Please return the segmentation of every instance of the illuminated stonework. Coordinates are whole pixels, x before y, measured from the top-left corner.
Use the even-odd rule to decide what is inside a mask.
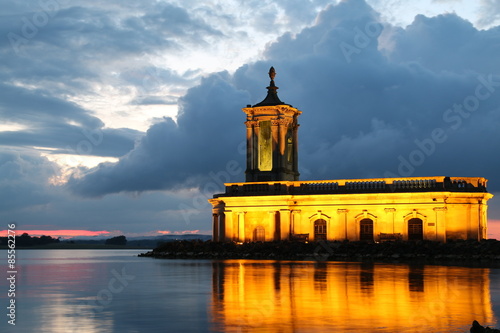
[[[393,239],[412,240],[424,239],[442,241],[449,239],[482,239],[487,237],[487,200],[493,196],[486,192],[486,180],[482,178],[462,178],[432,177],[430,178],[400,178],[316,181],[239,183],[226,184],[226,193],[217,195],[210,201],[213,207],[214,240],[227,241],[268,241],[298,238],[337,240],[353,240],[380,241]]]
[[[448,239],[470,239],[479,240],[487,238],[487,201],[494,196],[486,191],[487,180],[480,177],[457,178],[452,177],[391,178],[311,181],[298,181],[297,160],[297,118],[302,112],[278,100],[274,83],[274,69],[270,69],[271,82],[266,99],[257,105],[242,109],[247,115],[247,160],[246,183],[227,183],[225,193],[215,195],[209,201],[213,207],[213,240],[242,242],[288,240],[295,239],[316,241],[321,240],[381,241],[388,240],[434,240],[444,242]]]
[[[275,70],[272,66],[269,73],[271,80],[266,98],[261,102],[253,106],[249,105],[243,109],[247,116],[246,126],[247,130],[246,138],[247,140],[247,161],[246,182],[265,181],[291,181],[298,180],[299,176],[298,167],[298,160],[297,137],[298,125],[297,118],[302,112],[283,102],[278,98],[276,90],[279,88],[274,85]]]

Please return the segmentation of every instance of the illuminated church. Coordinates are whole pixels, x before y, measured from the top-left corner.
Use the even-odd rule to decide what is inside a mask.
[[[246,183],[225,183],[225,193],[217,194],[211,199],[213,218],[213,240],[242,242],[257,241],[302,240],[316,241],[321,240],[379,241],[390,240],[431,240],[444,242],[448,239],[468,239],[479,240],[487,238],[487,201],[494,196],[486,191],[487,179],[479,177],[434,177],[351,179],[308,181],[299,181],[298,162],[298,118],[302,112],[279,99],[274,81],[275,71],[271,66],[269,74],[271,80],[266,98],[261,103],[241,109],[246,113],[246,131],[247,153]]]

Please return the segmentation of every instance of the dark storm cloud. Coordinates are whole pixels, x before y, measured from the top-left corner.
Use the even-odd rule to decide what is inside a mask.
[[[206,183],[210,178],[206,171],[224,170],[224,164],[233,159],[243,165],[245,157],[235,155],[235,146],[244,139],[244,116],[239,108],[259,101],[265,96],[266,74],[271,64],[279,71],[276,80],[282,100],[302,110],[300,134],[300,162],[303,179],[362,178],[366,177],[451,175],[456,176],[484,176],[491,179],[492,190],[500,190],[500,180],[497,172],[500,161],[494,147],[500,142],[499,125],[500,80],[497,53],[492,53],[500,39],[496,29],[478,31],[467,22],[454,15],[443,15],[432,18],[420,16],[406,29],[395,28],[379,20],[379,16],[363,0],[351,0],[328,8],[319,15],[316,25],[305,29],[295,36],[285,35],[267,49],[266,60],[241,67],[233,76],[217,74],[207,78],[182,99],[182,108],[177,127],[171,120],[154,125],[140,144],[117,164],[107,164],[90,171],[84,178],[71,180],[70,187],[83,196],[94,196],[123,191],[141,191]],[[250,91],[249,98],[242,90]]]
[[[242,141],[241,128],[233,125],[242,123],[242,113],[237,111],[248,99],[248,94],[237,90],[227,82],[231,79],[227,73],[220,73],[204,79],[200,85],[189,90],[180,103],[180,112],[176,123],[169,118],[152,126],[136,148],[116,164],[103,164],[88,173],[83,179],[73,178],[68,184],[72,190],[84,196],[98,196],[113,192],[158,190],[168,188],[172,189],[183,186],[197,186],[208,177],[210,172],[216,173],[220,170],[225,170],[229,160],[239,158],[238,145]]]
[[[436,71],[451,71],[459,73],[471,70],[482,72],[490,72],[493,68],[498,67],[498,59],[492,55],[500,53],[500,28],[494,28],[487,30],[478,30],[469,22],[453,14],[446,14],[431,18],[421,15],[417,15],[413,23],[405,29],[398,29],[391,38],[395,44],[395,50],[390,55],[391,60],[397,62],[417,62],[429,69]]]
[[[1,221],[29,221],[35,224],[86,227],[100,229],[103,225],[137,231],[162,229],[166,220],[174,220],[179,201],[179,194],[148,193],[138,198],[130,196],[110,196],[97,201],[80,200],[69,195],[63,187],[49,185],[49,179],[60,174],[60,168],[29,147],[34,146],[48,148],[43,152],[101,156],[120,156],[131,150],[140,133],[134,130],[106,128],[95,112],[70,101],[101,99],[106,96],[106,87],[120,90],[120,96],[130,96],[129,105],[173,104],[184,89],[198,80],[201,74],[196,63],[191,64],[192,69],[182,73],[152,64],[150,59],[199,49],[226,37],[216,28],[217,18],[225,16],[233,23],[228,34],[243,23],[227,12],[207,11],[208,16],[193,15],[191,5],[183,8],[164,2],[145,4],[135,1],[106,2],[90,0],[82,1],[36,0],[20,2],[3,2],[0,17],[0,121],[2,131],[0,135],[1,156],[0,167]],[[188,136],[179,133],[172,135],[168,145],[178,144],[166,151],[171,155],[154,156],[157,151],[163,149],[161,129],[151,128],[153,150],[144,152],[164,164],[171,158],[176,170],[180,165],[174,158],[188,154],[181,146],[182,141],[189,142],[197,137],[202,145],[207,141],[198,132]],[[150,187],[159,188],[167,181],[159,177],[158,185],[154,178],[142,186],[124,179],[124,186],[117,188],[117,192],[129,185],[140,190]],[[213,145],[212,154],[222,161],[227,147],[219,151]],[[154,94],[166,87],[173,96],[158,97]],[[175,178],[156,167],[151,177],[165,173],[171,183]],[[183,222],[169,221],[178,231],[186,228]],[[235,93],[228,91],[229,98],[233,98]],[[199,172],[203,163],[197,163]],[[138,151],[133,157],[140,159]],[[109,186],[105,179],[102,186]],[[10,129],[6,125],[18,125]],[[125,176],[118,173],[116,179]],[[240,32],[242,38],[249,37]],[[110,105],[116,110],[120,106]]]
[[[88,110],[85,110],[75,104],[52,96],[46,91],[37,89],[35,90],[3,84],[0,84],[0,115],[3,119],[18,122],[30,126],[36,126],[44,123],[48,120],[52,123],[63,123],[74,122],[90,128],[96,128],[104,125],[99,119],[89,114]]]
[[[151,12],[140,18],[140,24],[143,24],[145,29],[158,33],[162,36],[166,37],[170,36],[183,37],[183,41],[187,37],[196,42],[206,42],[203,38],[204,35],[212,35],[223,36],[222,32],[215,29],[200,19],[195,19],[191,17],[187,10],[167,3],[161,3],[157,5],[158,12]]]
[[[0,25],[0,35],[4,36],[0,42],[0,83],[0,117],[4,123],[21,125],[25,128],[0,132],[0,143],[4,146],[33,146],[55,148],[54,153],[64,153],[103,156],[122,156],[134,147],[134,142],[140,133],[134,130],[105,128],[105,124],[89,110],[69,101],[72,95],[79,99],[84,95],[96,96],[96,84],[107,85],[109,76],[116,77],[112,72],[117,72],[123,94],[127,93],[127,87],[136,87],[138,94],[130,105],[171,104],[176,102],[175,97],[159,99],[151,94],[167,86],[174,92],[191,85],[199,73],[192,71],[180,74],[168,69],[160,69],[139,59],[144,56],[201,43],[208,36],[223,36],[220,32],[199,19],[191,17],[185,9],[166,3],[158,3],[150,7],[138,7],[132,2],[124,2],[120,5],[92,6],[88,3],[49,1],[33,1],[20,5],[13,3],[5,4]],[[122,70],[111,62],[132,61],[132,65]]]
[[[6,223],[17,222],[17,228],[27,230],[41,228],[45,230],[54,229],[115,230],[128,233],[133,232],[142,234],[159,230],[185,230],[194,227],[187,225],[176,217],[176,209],[184,198],[183,194],[176,193],[170,194],[161,192],[145,193],[139,198],[131,196],[110,195],[99,200],[84,200],[70,195],[60,186],[51,185],[49,180],[61,174],[58,166],[36,152],[25,150],[18,151],[0,151],[0,220]],[[168,228],[164,225],[168,221]]]
[[[9,131],[0,132],[0,142],[11,147],[31,147],[50,148],[52,154],[69,154],[98,156],[109,157],[121,157],[133,149],[135,140],[143,134],[139,132],[129,129],[89,129],[76,126],[60,124],[54,124],[52,127],[47,125],[42,128],[32,128],[27,130]]]
[[[20,130],[0,132],[0,142],[3,146],[20,147],[30,147],[34,146],[56,148],[58,153],[67,153],[83,155],[110,156],[120,157],[133,148],[135,139],[141,134],[137,131],[126,129],[113,129],[103,128],[104,124],[96,117],[89,115],[89,111],[82,108],[73,103],[54,97],[42,90],[32,90],[0,84],[0,117],[4,123],[20,125],[24,127]]]
[[[8,37],[0,46],[7,47],[21,46],[35,48],[42,45],[52,46],[59,51],[67,50],[73,52],[79,50],[83,53],[82,57],[101,54],[111,54],[115,56],[120,56],[126,54],[159,50],[172,47],[181,47],[188,42],[195,43],[203,42],[206,36],[222,36],[221,32],[215,29],[200,19],[192,18],[185,9],[166,3],[160,2],[150,7],[136,8],[127,11],[127,6],[120,8],[105,9],[69,3],[65,7],[58,5],[46,8],[34,2],[30,8],[32,10],[4,16],[5,23],[0,26],[1,32]],[[13,34],[19,36],[20,41]],[[182,44],[178,41],[182,37]]]
[[[0,211],[5,212],[16,209],[22,209],[28,207],[36,208],[35,207],[45,205],[52,201],[54,197],[47,189],[47,179],[57,174],[58,168],[52,163],[45,158],[41,157],[36,154],[13,152],[0,152]]]
[[[91,2],[67,2],[47,0],[27,2],[24,6],[5,4],[5,11],[0,20],[0,35],[6,37],[0,39],[0,54],[2,58],[0,65],[0,81],[10,84],[14,81],[33,86],[42,86],[53,95],[62,96],[76,96],[97,94],[96,85],[111,85],[119,87],[124,90],[128,87],[137,87],[143,95],[153,92],[155,88],[176,85],[182,90],[193,84],[193,73],[178,74],[169,69],[159,69],[149,64],[150,57],[162,56],[167,52],[181,52],[191,48],[198,48],[224,36],[221,32],[202,19],[191,16],[186,9],[160,1],[147,7],[124,1],[119,4],[97,4],[93,7]],[[116,73],[123,82],[116,84]]]

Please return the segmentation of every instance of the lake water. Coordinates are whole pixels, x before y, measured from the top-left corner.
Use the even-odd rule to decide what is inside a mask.
[[[290,262],[243,260],[212,261],[208,260],[163,260],[136,257],[142,250],[19,250],[17,254],[16,297],[16,327],[7,323],[9,284],[5,277],[0,280],[0,306],[2,310],[0,332],[149,332],[411,332],[468,332],[472,321],[476,319],[483,325],[497,326],[497,320],[500,313],[500,269],[468,268],[441,266],[411,266],[404,264],[385,264]],[[7,278],[7,253],[3,250],[1,254],[0,269]]]

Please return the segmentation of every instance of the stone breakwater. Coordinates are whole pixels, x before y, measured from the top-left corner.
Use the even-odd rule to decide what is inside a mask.
[[[500,333],[500,330],[492,328],[486,327],[481,326],[475,319],[472,324],[472,326],[470,330],[471,333]]]
[[[277,242],[251,242],[240,244],[232,242],[223,243],[208,241],[178,241],[163,243],[153,250],[139,255],[146,257],[177,259],[255,259],[288,260],[335,261],[363,261],[386,262],[419,262],[433,264],[475,265],[493,267],[500,267],[500,241],[493,240],[473,241],[451,241],[444,243],[428,241],[406,242],[399,241],[382,243],[323,241],[306,243],[285,241]]]

